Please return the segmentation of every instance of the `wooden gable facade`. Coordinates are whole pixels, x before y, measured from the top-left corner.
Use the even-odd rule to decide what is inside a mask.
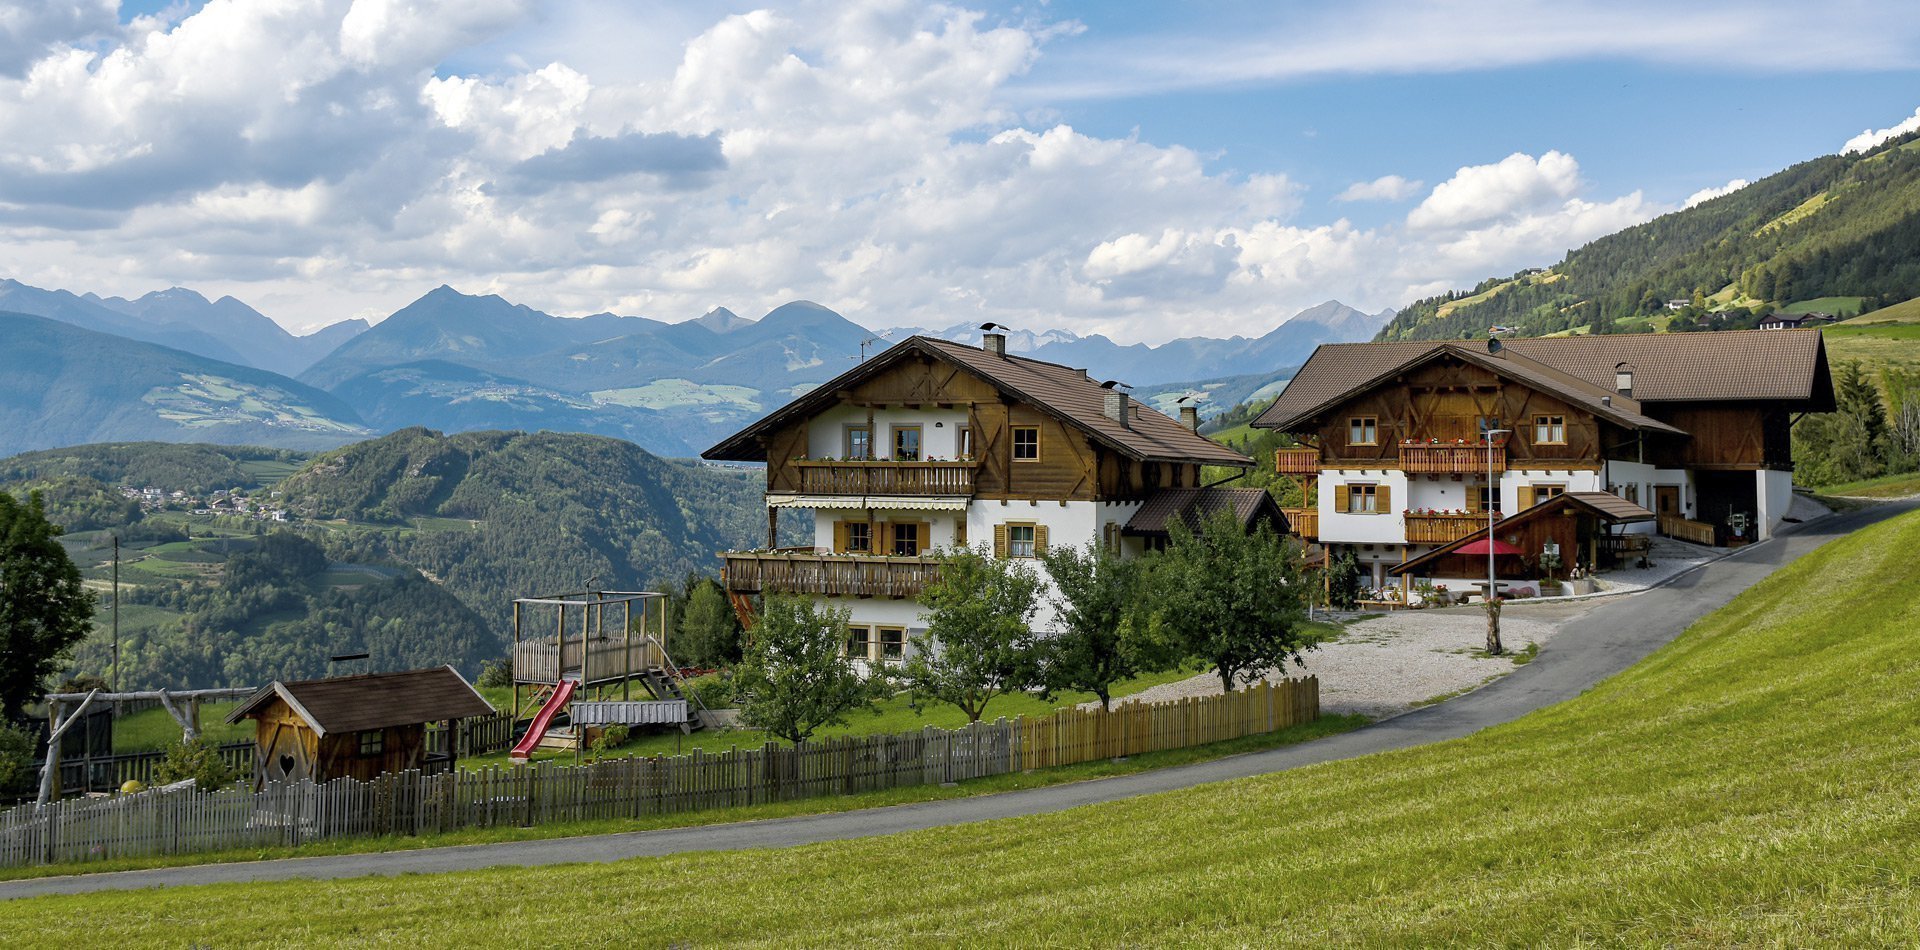
[[[971,370],[924,353],[916,353],[836,393],[835,403],[802,420],[771,431],[765,438],[768,492],[801,493],[800,463],[807,459],[814,420],[837,406],[866,410],[869,427],[880,410],[951,409],[964,410],[973,441],[972,496],[982,498],[1061,500],[1135,500],[1158,488],[1199,486],[1200,465],[1133,460],[1113,450],[1044,408],[1018,399]],[[1038,459],[1015,459],[1014,430],[1023,428],[1037,429]]]
[[[271,781],[297,781],[302,779],[323,782],[342,777],[365,781],[380,774],[422,768],[427,756],[424,723],[389,726],[371,730],[322,735],[282,698],[273,697],[248,714],[256,723],[255,786]]]
[[[1482,366],[1445,355],[1352,394],[1312,420],[1306,430],[1296,433],[1303,441],[1320,447],[1324,465],[1337,468],[1388,468],[1398,466],[1403,441],[1476,442],[1486,427],[1513,430],[1505,440],[1507,467],[1519,469],[1576,469],[1597,467],[1606,449],[1632,440],[1628,431],[1552,394],[1502,376]],[[1540,439],[1535,422],[1546,422],[1560,439]],[[1372,442],[1353,438],[1372,434]]]

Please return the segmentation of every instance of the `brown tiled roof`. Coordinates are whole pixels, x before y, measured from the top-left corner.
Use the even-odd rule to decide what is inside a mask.
[[[1146,461],[1187,462],[1240,467],[1252,467],[1253,460],[1192,431],[1177,421],[1137,401],[1132,402],[1131,424],[1125,427],[1105,414],[1106,391],[1079,369],[1019,356],[1000,356],[972,346],[915,335],[852,370],[798,398],[703,453],[703,458],[742,461],[764,461],[764,452],[756,436],[809,417],[830,406],[841,392],[917,351],[967,369],[1004,392],[1055,417],[1129,457]]]
[[[1496,530],[1508,529],[1521,522],[1570,506],[1582,507],[1609,523],[1632,523],[1654,520],[1658,516],[1641,506],[1608,492],[1566,492],[1540,502],[1495,524]],[[1413,573],[1438,558],[1451,554],[1470,543],[1484,538],[1488,533],[1486,527],[1388,569],[1389,574]]]
[[[1800,402],[1812,412],[1830,408],[1833,397],[1822,338],[1818,330],[1758,330],[1691,333],[1614,335],[1517,339],[1505,341],[1504,352],[1578,380],[1603,393],[1612,393],[1616,368],[1624,362],[1634,370],[1633,400],[1641,403],[1762,400]],[[1321,345],[1293,378],[1277,402],[1258,418],[1255,426],[1279,427],[1374,380],[1445,346],[1486,355],[1485,341],[1401,341],[1397,342]]]
[[[494,710],[451,666],[437,668],[290,682],[275,682],[255,693],[228,715],[227,722],[237,722],[273,698],[283,699],[321,735],[345,733],[493,714]]]
[[[1122,529],[1128,535],[1158,535],[1167,533],[1169,524],[1177,520],[1191,528],[1196,526],[1207,516],[1224,509],[1230,509],[1243,527],[1249,527],[1262,515],[1273,519],[1278,529],[1286,528],[1286,519],[1270,495],[1262,489],[1236,489],[1213,487],[1160,489],[1151,494]]]

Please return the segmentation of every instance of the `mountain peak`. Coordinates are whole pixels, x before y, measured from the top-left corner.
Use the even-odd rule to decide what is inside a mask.
[[[692,322],[716,333],[723,334],[753,323],[723,307],[716,307]]]

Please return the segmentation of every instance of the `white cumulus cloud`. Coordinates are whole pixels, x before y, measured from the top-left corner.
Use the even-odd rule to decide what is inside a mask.
[[[1729,194],[1747,186],[1750,182],[1744,179],[1737,178],[1731,180],[1723,186],[1703,188],[1689,195],[1682,203],[1682,208],[1691,208],[1706,201]]]
[[[1888,140],[1920,129],[1920,107],[1913,114],[1894,126],[1876,130],[1865,130],[1845,142],[1840,149],[1841,154],[1864,152]]]
[[[1389,174],[1370,181],[1352,183],[1333,199],[1341,202],[1366,201],[1400,201],[1418,194],[1424,186],[1422,181],[1408,179],[1396,174]]]

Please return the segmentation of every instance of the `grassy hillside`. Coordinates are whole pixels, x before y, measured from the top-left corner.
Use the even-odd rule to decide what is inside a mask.
[[[1919,858],[1912,846],[1920,795],[1909,775],[1920,741],[1910,707],[1920,682],[1920,606],[1905,594],[1920,577],[1909,553],[1920,546],[1920,515],[1911,514],[1830,544],[1746,593],[1637,666],[1574,700],[1459,741],[1052,815],[779,851],[689,855],[624,863],[316,883],[289,882],[48,898],[12,903],[0,921],[0,941],[132,942],[162,918],[179,942],[401,942],[452,946],[523,941],[530,934],[563,932],[581,944],[872,944],[986,942],[1008,945],[1373,945],[1492,944],[1905,945],[1920,928]],[[672,892],[672,913],[660,913],[660,894]],[[85,918],[84,934],[63,924]]]
[[[1906,300],[1920,294],[1920,135],[1908,135],[1862,155],[1832,155],[1801,163],[1732,193],[1607,236],[1571,252],[1553,267],[1485,280],[1473,288],[1415,302],[1401,311],[1380,334],[1380,339],[1440,339],[1478,336],[1490,325],[1510,326],[1531,337],[1576,329],[1586,333],[1638,328],[1665,314],[1668,299],[1696,299],[1709,309],[1783,306],[1792,311],[1822,310],[1844,315],[1859,312],[1867,299]]]

